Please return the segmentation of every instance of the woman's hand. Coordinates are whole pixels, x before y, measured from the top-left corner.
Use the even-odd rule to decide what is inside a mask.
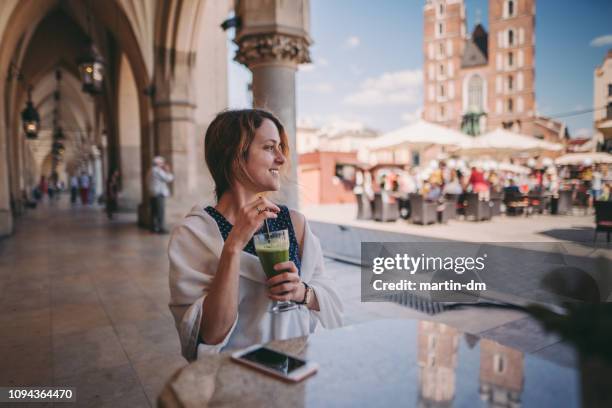
[[[285,271],[265,281],[269,288],[268,296],[271,300],[280,301],[292,301],[301,302],[304,298],[304,294],[305,288],[298,274],[298,270],[293,261],[289,261],[285,262],[279,263],[274,266],[275,271]]]
[[[281,209],[269,200],[263,197],[260,197],[252,202],[247,204],[240,209],[233,227],[226,241],[226,245],[235,245],[237,249],[242,250],[247,244],[255,233],[261,226],[265,219],[272,218],[276,218]]]

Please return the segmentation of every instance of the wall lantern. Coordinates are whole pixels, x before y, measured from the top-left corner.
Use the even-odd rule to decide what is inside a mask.
[[[31,92],[33,88],[29,87],[28,92],[28,100],[25,109],[21,112],[21,116],[23,124],[23,129],[25,134],[28,139],[36,139],[40,128],[40,117],[38,112],[35,108],[32,102],[31,97]]]
[[[82,90],[87,93],[93,95],[101,93],[104,76],[105,66],[105,60],[101,55],[93,42],[89,39],[81,57],[78,61],[82,85]]]

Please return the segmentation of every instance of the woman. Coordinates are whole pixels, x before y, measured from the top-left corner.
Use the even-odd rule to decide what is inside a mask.
[[[216,207],[194,207],[181,224],[173,231],[169,246],[171,300],[170,305],[180,337],[183,356],[190,361],[207,352],[218,352],[225,348],[241,348],[252,344],[306,335],[313,332],[319,324],[328,329],[341,326],[342,304],[334,288],[333,279],[325,272],[320,243],[311,231],[303,215],[274,203],[264,196],[264,192],[279,191],[281,170],[287,170],[288,142],[284,128],[276,117],[264,110],[225,111],[217,115],[208,128],[205,139],[205,160],[215,183]],[[289,229],[291,243],[290,261],[278,264],[274,267],[282,273],[268,280],[254,251],[252,236],[263,231],[266,219],[271,230]],[[278,314],[269,313],[270,301],[295,301],[301,307]]]

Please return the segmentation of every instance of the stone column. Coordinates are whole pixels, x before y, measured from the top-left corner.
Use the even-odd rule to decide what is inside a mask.
[[[154,103],[155,143],[154,151],[165,158],[171,166],[175,178],[170,186],[171,196],[166,202],[166,219],[170,222],[180,218],[197,202],[198,166],[201,162],[202,155],[196,149],[196,127],[194,117],[195,106],[192,94],[192,70],[195,60],[195,54],[165,49],[157,49],[159,61],[168,61],[168,55],[172,56],[170,65],[161,65],[155,82],[156,86]]]
[[[9,156],[6,148],[7,144],[5,139],[8,135],[8,127],[0,128],[0,237],[8,235],[13,232],[13,217],[10,204],[9,165]]]
[[[236,11],[241,23],[234,40],[239,47],[235,60],[247,66],[252,72],[253,107],[269,110],[279,117],[285,127],[289,140],[291,168],[288,181],[283,184],[280,194],[281,200],[291,208],[298,208],[299,202],[298,195],[297,172],[298,161],[296,141],[296,115],[295,74],[298,64],[310,62],[309,49],[311,42],[308,32],[309,26],[309,0],[284,1],[280,0],[255,0],[247,2],[240,2]]]

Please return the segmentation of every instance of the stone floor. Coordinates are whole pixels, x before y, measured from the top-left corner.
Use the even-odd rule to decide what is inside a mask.
[[[157,395],[168,377],[186,363],[180,355],[178,339],[167,305],[169,299],[166,250],[168,236],[152,234],[136,227],[134,214],[121,214],[109,222],[99,207],[71,207],[64,201],[43,204],[17,220],[15,235],[0,241],[0,360],[0,386],[21,385],[77,386],[78,406],[141,407],[154,406]],[[345,303],[346,324],[357,324],[371,319],[390,318],[427,318],[454,325],[463,331],[489,337],[525,351],[537,353],[561,364],[573,364],[566,347],[557,339],[539,331],[537,325],[519,312],[470,310],[448,312],[431,317],[411,309],[390,303],[361,303],[360,298],[360,272],[357,266],[326,259],[327,268],[336,275],[338,288]]]

